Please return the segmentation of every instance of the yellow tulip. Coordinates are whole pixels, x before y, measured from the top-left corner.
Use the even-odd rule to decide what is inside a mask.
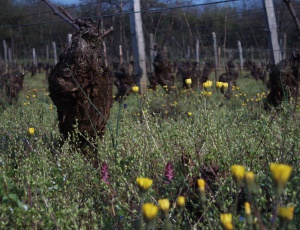
[[[151,203],[145,203],[142,208],[143,217],[144,217],[146,221],[150,221],[154,220],[158,213],[159,207]]]
[[[31,136],[33,136],[35,131],[34,128],[28,128],[28,134]]]
[[[204,192],[205,190],[205,183],[204,179],[198,179],[197,181],[198,187],[201,192]]]
[[[152,186],[153,182],[154,181],[148,178],[144,178],[140,177],[136,179],[137,184],[141,191],[146,191]]]
[[[177,199],[177,204],[180,208],[184,208],[185,204],[186,201],[184,196],[179,196]]]
[[[159,199],[158,201],[160,209],[165,212],[168,212],[170,208],[170,204],[169,199]]]
[[[133,85],[132,90],[134,93],[138,93],[139,91],[139,87],[138,86],[134,86]]]
[[[249,202],[245,202],[244,207],[245,205],[245,212],[248,216],[249,215],[251,214],[251,210],[250,203]]]
[[[279,207],[278,212],[279,219],[280,218],[284,220],[290,221],[293,220],[294,208],[292,207]]]
[[[240,165],[235,165],[231,166],[231,172],[233,177],[236,182],[239,182],[243,180],[245,173],[245,167]]]
[[[188,79],[185,79],[185,83],[188,85],[191,85],[192,84],[192,80],[190,78],[186,78]]]
[[[232,218],[232,214],[230,213],[223,213],[225,214],[220,214],[220,220],[224,229],[227,230],[231,230],[233,229]]]
[[[288,165],[284,164],[271,163],[270,165],[270,169],[272,174],[272,176],[275,182],[278,186],[282,187],[286,184],[290,177],[292,171],[292,167]]]
[[[218,89],[222,88],[223,84],[223,82],[221,82],[217,81],[216,84],[216,88]]]

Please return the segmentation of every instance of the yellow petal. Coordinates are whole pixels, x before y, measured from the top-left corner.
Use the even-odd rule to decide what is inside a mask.
[[[292,167],[288,165],[284,164],[271,163],[270,165],[270,169],[272,174],[272,176],[274,180],[279,186],[283,186],[286,184],[290,177],[292,171]]]
[[[151,203],[145,203],[142,208],[143,216],[146,220],[150,221],[152,220],[157,216],[158,212],[158,206],[155,205]]]

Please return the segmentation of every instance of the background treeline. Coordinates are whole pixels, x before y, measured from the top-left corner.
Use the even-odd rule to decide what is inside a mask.
[[[241,41],[246,59],[252,57],[268,59],[268,29],[262,0],[246,1],[248,0],[218,4],[210,4],[214,1],[186,1],[164,0],[141,0],[143,26],[146,50],[149,56],[149,34],[153,32],[155,41],[159,45],[164,44],[170,57],[180,60],[187,58],[195,58],[195,49],[197,40],[199,40],[200,48],[200,58],[212,58],[212,32],[216,33],[219,47],[223,53],[227,49],[237,49],[237,40]],[[45,3],[40,0],[0,0],[0,40],[5,40],[11,51],[13,60],[30,60],[32,55],[32,48],[36,49],[38,61],[45,61],[47,45],[51,56],[51,43],[55,40],[59,54],[67,42],[67,34],[73,32],[72,27],[55,15]],[[129,0],[82,0],[79,5],[69,5],[63,7],[75,18],[90,18],[101,21],[100,25],[103,29],[114,28],[113,36],[109,36],[106,41],[107,53],[110,61],[119,56],[119,45],[122,45],[123,52],[125,59],[131,56],[131,38],[129,16]],[[287,53],[289,53],[299,45],[296,29],[290,14],[282,0],[274,0],[275,6],[279,40],[283,44],[283,38],[286,34]],[[292,1],[296,12],[300,12],[300,1]],[[0,45],[0,60],[3,60],[3,47]],[[246,52],[251,49],[252,53]]]

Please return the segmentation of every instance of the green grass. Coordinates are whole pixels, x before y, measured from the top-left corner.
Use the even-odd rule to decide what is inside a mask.
[[[187,201],[180,229],[221,229],[219,217],[221,213],[234,213],[235,207],[236,186],[230,172],[230,166],[236,164],[245,166],[247,170],[254,171],[259,188],[251,201],[256,206],[262,222],[269,229],[271,225],[272,207],[276,196],[269,168],[271,162],[285,163],[293,167],[292,175],[278,202],[283,206],[290,205],[294,207],[294,220],[289,224],[290,229],[296,229],[300,224],[300,209],[299,205],[300,183],[299,159],[300,135],[299,109],[294,110],[294,104],[285,104],[277,111],[266,112],[262,109],[263,103],[262,93],[267,94],[267,88],[261,83],[249,78],[238,79],[239,90],[234,90],[232,100],[227,100],[213,88],[214,94],[207,99],[199,92],[177,90],[167,95],[161,88],[156,92],[149,92],[142,97],[132,94],[125,101],[127,108],[114,102],[109,121],[112,130],[107,130],[103,140],[97,140],[97,153],[102,162],[106,162],[109,169],[109,186],[100,179],[101,169],[94,169],[84,157],[67,143],[61,148],[57,147],[59,135],[55,105],[50,111],[51,100],[47,94],[47,87],[44,74],[32,78],[28,76],[25,79],[25,88],[16,105],[8,107],[0,115],[0,170],[0,229],[132,229],[133,224],[139,215],[140,194],[136,181],[136,177],[147,177],[153,179],[153,184],[145,196],[145,202],[157,203],[158,199],[169,198],[171,205],[171,221],[174,226],[179,214],[175,206],[178,195],[186,196]],[[233,221],[235,229],[246,229],[246,222],[240,219],[245,215],[243,208],[245,201],[249,200],[249,194],[243,189]],[[199,198],[196,181],[200,178],[205,178],[207,203],[203,209]],[[175,176],[169,184],[165,183],[165,167],[168,162],[172,162]],[[29,127],[35,128],[35,135],[30,137],[26,134]],[[157,227],[163,226],[160,216],[157,220]],[[113,146],[111,135],[118,141]],[[192,116],[188,116],[186,112],[192,112]]]

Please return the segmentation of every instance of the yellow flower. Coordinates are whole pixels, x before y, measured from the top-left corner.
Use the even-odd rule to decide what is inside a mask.
[[[187,112],[188,117],[189,116],[192,116],[192,112]]]
[[[232,218],[232,214],[230,213],[223,213],[225,214],[220,214],[220,220],[224,229],[227,230],[231,230],[233,229]]]
[[[231,172],[233,177],[236,182],[241,182],[239,181],[243,180],[245,173],[245,167],[240,165],[234,165],[232,166],[231,167]]]
[[[197,181],[198,187],[201,192],[204,192],[205,190],[205,183],[204,179],[198,179]]]
[[[166,89],[169,87],[166,85],[164,85],[163,88]]]
[[[133,85],[132,90],[134,93],[138,93],[139,89],[139,87],[138,86],[134,86]]]
[[[249,171],[245,173],[245,177],[246,183],[253,183],[254,182],[255,174],[251,171]]]
[[[295,207],[279,207],[278,210],[278,215],[281,219],[289,221],[293,220],[294,208]]]
[[[229,88],[228,87],[228,83],[227,82],[223,82],[222,87],[225,89]]]
[[[188,85],[191,85],[192,84],[192,80],[190,78],[186,78],[188,79],[185,79],[185,83]]]
[[[154,220],[158,213],[159,207],[151,203],[145,203],[142,208],[143,216],[146,219],[144,220],[150,221]]]
[[[34,128],[28,128],[28,134],[31,136],[33,136],[35,131]]]
[[[35,98],[37,96],[34,94],[33,93],[32,98]]]
[[[250,203],[249,202],[245,202],[244,207],[245,205],[245,212],[248,216],[249,215],[251,214],[251,210]]]
[[[222,88],[223,82],[221,82],[217,81],[216,84],[216,88],[218,89]]]
[[[206,89],[211,87],[212,85],[212,81],[207,81],[203,83],[203,87]]]
[[[51,104],[50,103],[49,109],[52,110],[53,109],[53,105]]]
[[[152,180],[148,178],[144,178],[140,177],[136,179],[136,181],[141,191],[145,191],[149,189],[153,183],[153,180]]]
[[[272,176],[277,185],[278,185],[281,187],[282,187],[286,184],[290,177],[292,171],[292,167],[288,165],[284,164],[271,163],[270,165],[270,169],[272,174]]]
[[[206,96],[211,96],[212,94],[212,92],[205,91],[202,93]]]
[[[185,204],[186,200],[185,202],[185,197],[183,196],[179,196],[177,199],[177,204],[180,208],[184,208]]]
[[[168,212],[170,208],[170,204],[169,199],[159,199],[158,201],[160,209],[165,212]]]

